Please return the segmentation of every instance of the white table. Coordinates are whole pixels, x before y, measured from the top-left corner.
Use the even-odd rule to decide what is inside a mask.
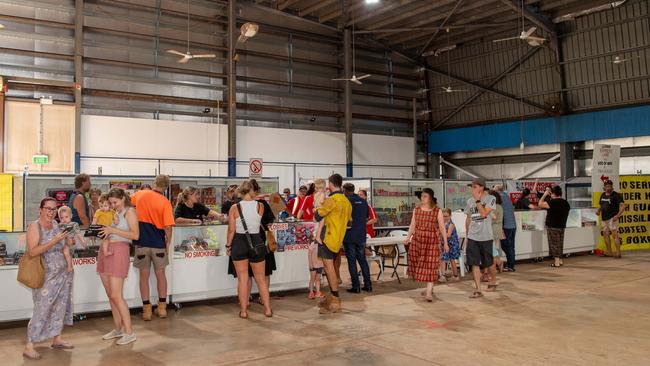
[[[377,281],[382,273],[384,268],[392,268],[393,270],[391,277],[397,277],[399,283],[401,284],[401,280],[397,272],[397,268],[400,266],[406,266],[409,264],[401,264],[400,260],[404,254],[406,259],[406,251],[400,253],[399,244],[403,244],[406,238],[401,236],[392,237],[388,236],[389,237],[382,237],[368,238],[366,242],[366,247],[379,247],[379,255],[382,259],[380,264],[381,270],[377,277]],[[392,264],[389,266],[385,264],[386,255],[384,249],[386,247],[393,247],[396,254],[393,258]]]

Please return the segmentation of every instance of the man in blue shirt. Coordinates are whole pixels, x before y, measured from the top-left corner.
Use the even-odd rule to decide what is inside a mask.
[[[515,272],[515,246],[516,224],[514,212],[514,206],[506,191],[505,193],[502,185],[494,185],[494,190],[499,193],[502,199],[503,217],[503,228],[505,239],[501,239],[501,248],[505,253],[508,261],[504,267],[504,271],[509,272]]]
[[[367,201],[363,199],[358,195],[354,193],[355,189],[354,185],[350,183],[343,184],[343,191],[352,205],[352,220],[346,232],[343,243],[348,263],[349,271],[351,277],[352,287],[346,291],[353,293],[359,293],[362,291],[372,292],[372,287],[369,266],[365,255],[366,237],[366,226],[369,216],[369,209]],[[360,283],[357,268],[357,262],[360,265],[364,283],[363,288],[360,288]]]

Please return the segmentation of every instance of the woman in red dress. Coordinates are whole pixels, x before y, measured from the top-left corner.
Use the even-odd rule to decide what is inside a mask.
[[[417,193],[421,203],[414,211],[407,238],[406,243],[410,244],[408,256],[408,268],[409,274],[416,282],[427,282],[427,287],[422,293],[426,301],[433,302],[433,287],[438,278],[438,273],[441,257],[441,232],[445,233],[445,226],[442,212],[433,202],[434,194],[433,190],[425,187],[422,191]],[[442,235],[444,242],[445,251],[448,251],[448,244],[446,235]]]

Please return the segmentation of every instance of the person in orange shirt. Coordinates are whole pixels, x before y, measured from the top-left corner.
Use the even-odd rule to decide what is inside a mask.
[[[142,190],[133,195],[132,202],[135,206],[139,224],[139,238],[136,243],[133,266],[140,271],[140,291],[143,302],[143,320],[150,321],[153,313],[150,298],[149,280],[151,267],[153,263],[157,283],[158,297],[157,315],[161,318],[167,318],[166,306],[167,302],[167,283],[165,268],[169,264],[168,249],[172,234],[172,227],[175,223],[171,203],[164,195],[170,184],[170,178],[166,175],[158,175],[155,180],[153,190]]]

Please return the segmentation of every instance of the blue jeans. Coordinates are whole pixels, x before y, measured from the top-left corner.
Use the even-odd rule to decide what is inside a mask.
[[[360,265],[365,288],[372,288],[369,266],[365,254],[365,241],[362,243],[344,243],[345,253],[347,258],[349,271],[351,278],[352,288],[356,289],[360,289],[359,275],[357,268],[357,261]]]
[[[501,249],[505,252],[507,259],[506,267],[509,268],[514,269],[515,263],[515,244],[516,228],[512,229],[508,229],[504,228],[505,239],[501,240]]]

